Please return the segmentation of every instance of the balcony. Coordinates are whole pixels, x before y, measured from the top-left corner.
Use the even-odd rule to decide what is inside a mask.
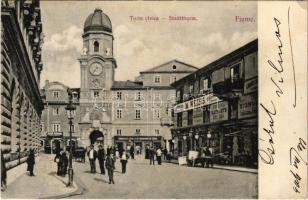
[[[214,95],[218,97],[223,99],[227,99],[238,98],[243,93],[244,87],[244,79],[240,78],[235,78],[231,79],[226,79],[223,81],[213,83],[213,91]]]
[[[173,120],[170,118],[160,118],[161,124],[161,126],[173,126],[174,124]]]

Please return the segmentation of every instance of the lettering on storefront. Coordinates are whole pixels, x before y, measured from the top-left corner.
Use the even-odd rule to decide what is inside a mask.
[[[200,108],[204,106],[209,105],[213,103],[217,103],[217,102],[221,101],[221,100],[212,94],[208,94],[198,98],[193,99],[183,103],[177,104],[174,108],[174,112],[177,113],[193,109],[198,108]]]
[[[212,104],[210,107],[210,122],[216,122],[226,120],[228,120],[228,102],[224,101],[222,101],[215,104]]]
[[[244,94],[245,94],[257,91],[258,84],[258,80],[259,79],[255,78],[253,79],[252,79],[248,81],[245,82],[244,87]]]
[[[245,95],[247,96],[242,96],[239,101],[239,106],[238,104],[239,109],[239,113],[238,117],[239,119],[244,118],[257,116],[257,95]]]
[[[152,141],[159,140],[161,139],[157,137],[130,137],[132,138],[124,137],[119,137],[117,138],[116,139],[116,140],[127,141],[129,140],[130,142],[135,141],[147,141],[154,140]]]

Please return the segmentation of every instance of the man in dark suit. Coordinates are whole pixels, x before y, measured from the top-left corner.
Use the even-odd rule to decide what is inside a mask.
[[[102,145],[101,146],[100,144],[99,149],[97,153],[97,157],[99,162],[101,174],[105,174],[104,159],[105,161],[105,151]]]
[[[96,167],[95,162],[97,157],[97,153],[95,149],[94,151],[94,146],[92,145],[90,145],[90,150],[88,151],[88,155],[91,169],[91,173],[96,173]]]

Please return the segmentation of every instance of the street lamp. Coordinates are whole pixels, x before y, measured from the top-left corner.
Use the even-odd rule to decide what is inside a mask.
[[[210,140],[210,139],[212,136],[210,131],[209,130],[207,135],[208,141],[208,145],[207,145],[209,148],[210,144],[209,146]]]
[[[72,121],[74,118],[76,108],[73,104],[72,99],[72,93],[70,89],[68,89],[69,101],[68,105],[65,108],[67,112],[67,116],[69,120],[69,124],[70,142],[70,148],[69,163],[68,176],[68,180],[67,187],[69,187],[73,185],[73,175],[72,158],[72,127],[73,123]]]
[[[196,146],[195,144],[195,151],[197,148],[198,145],[199,147],[198,142],[199,136],[197,132],[195,136],[196,144],[195,142]]]

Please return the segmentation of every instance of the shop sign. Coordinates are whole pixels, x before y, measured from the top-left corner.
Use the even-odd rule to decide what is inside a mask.
[[[228,102],[224,101],[221,101],[216,104],[212,104],[210,107],[210,122],[217,122],[219,121],[228,120]]]
[[[160,140],[160,138],[158,137],[141,137],[135,136],[137,137],[128,137],[130,138],[126,137],[117,137],[116,140],[123,141],[123,140],[125,141],[129,140],[130,142],[135,141],[149,141],[154,140],[152,141]]]
[[[247,81],[245,81],[244,86],[244,94],[245,94],[257,91],[258,84],[258,80],[259,79],[255,78]]]
[[[188,119],[187,121],[188,117],[188,114],[186,110],[184,113],[183,111],[182,118],[182,126],[184,127],[188,125]]]
[[[257,95],[245,95],[247,96],[242,96],[239,100],[239,106],[238,104],[239,112],[238,117],[239,119],[244,118],[257,116]]]
[[[187,101],[183,103],[177,104],[174,108],[174,112],[177,113],[193,109],[198,108],[215,103],[222,101],[217,97],[212,95],[214,94],[211,93],[200,97]]]
[[[196,108],[198,109],[194,109],[193,112],[193,124],[195,125],[204,123],[203,122],[203,109],[201,108]]]

